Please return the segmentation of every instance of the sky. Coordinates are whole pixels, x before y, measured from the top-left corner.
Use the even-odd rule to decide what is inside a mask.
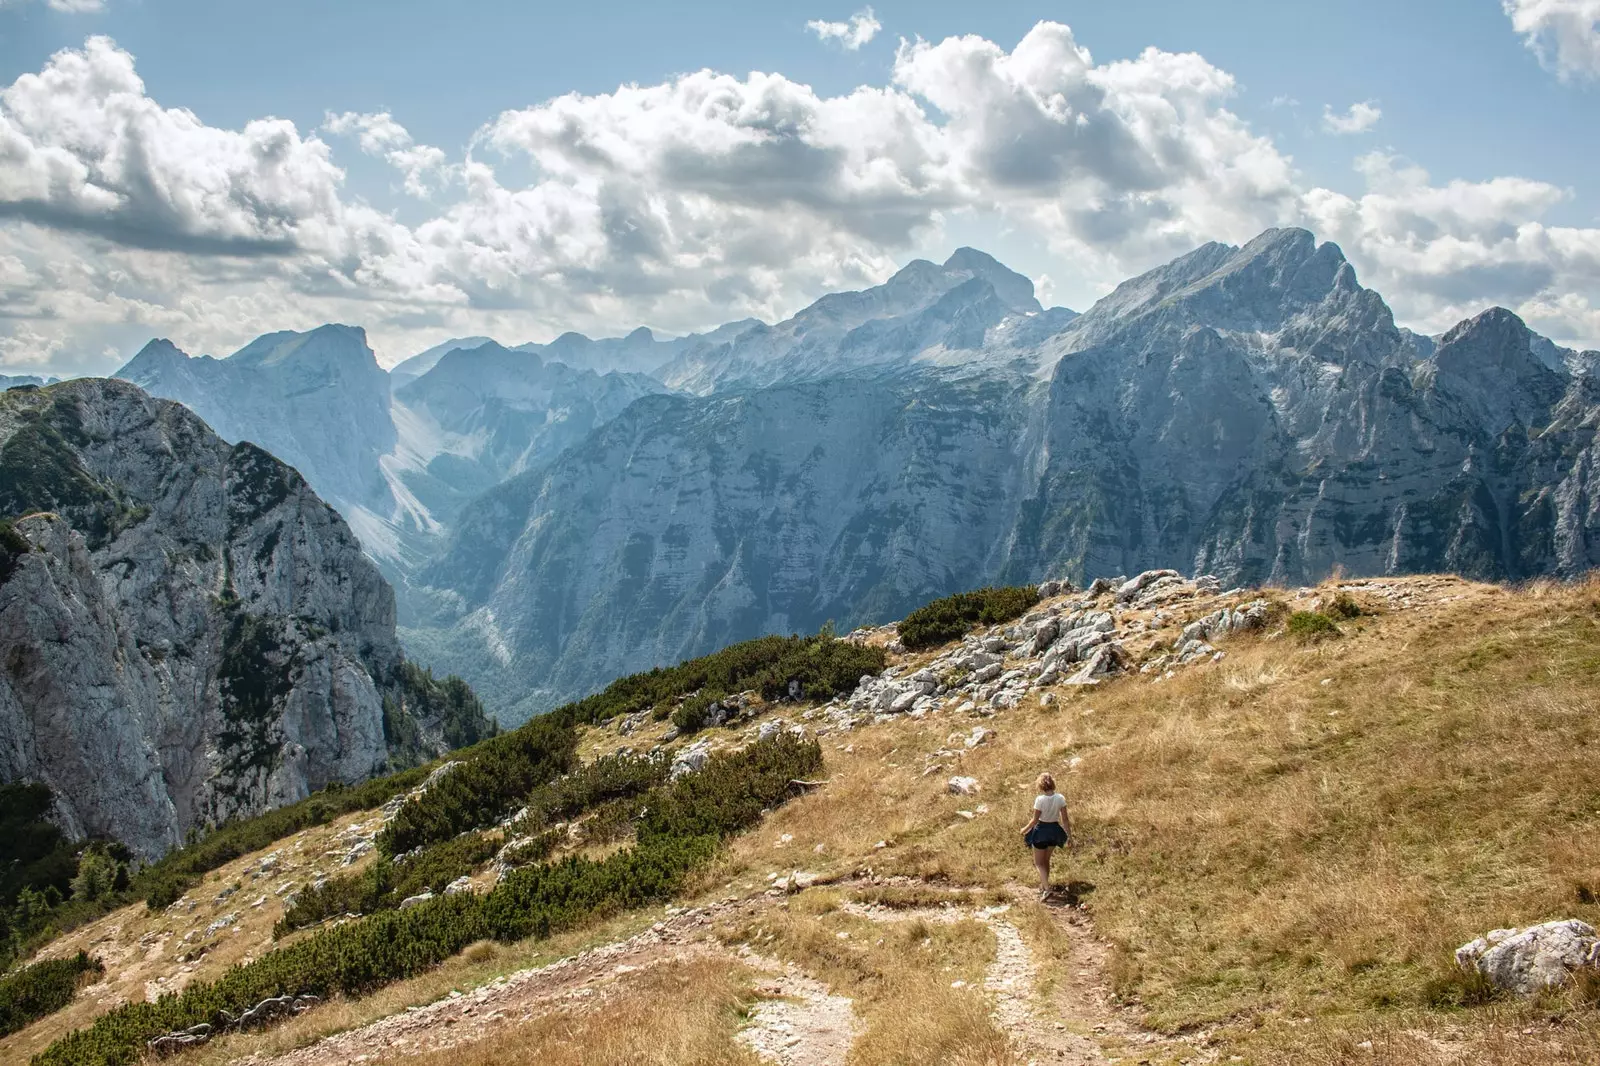
[[[573,330],[617,336],[641,324],[678,334],[749,316],[777,321],[825,292],[876,284],[914,256],[942,260],[958,245],[978,246],[1034,279],[1044,302],[1084,309],[1120,281],[1210,240],[1240,244],[1271,225],[1301,225],[1338,244],[1406,326],[1432,333],[1498,303],[1563,344],[1600,349],[1600,0],[1228,0],[1017,2],[588,3],[384,0],[0,0],[0,373],[108,374],[154,335],[193,353],[227,354],[261,333],[338,321],[364,326],[380,361],[390,365],[447,337],[486,334],[512,344]]]

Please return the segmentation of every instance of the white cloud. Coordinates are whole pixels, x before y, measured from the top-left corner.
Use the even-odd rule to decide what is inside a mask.
[[[335,136],[357,135],[359,146],[364,153],[385,160],[402,173],[405,191],[416,197],[427,198],[449,173],[444,152],[436,147],[415,144],[409,132],[386,112],[365,114],[352,112],[328,114],[322,128]]]
[[[105,0],[46,0],[47,6],[52,10],[65,13],[94,13],[103,11],[105,7]],[[30,0],[0,0],[0,8],[11,7],[21,7]]]
[[[1356,134],[1368,131],[1374,127],[1381,118],[1382,112],[1372,101],[1353,103],[1345,113],[1337,113],[1328,105],[1324,105],[1323,127],[1328,132],[1341,135]]]
[[[1600,0],[1503,0],[1503,9],[1510,18],[1515,31],[1523,36],[1528,47],[1538,55],[1542,63],[1554,71],[1564,80],[1579,78],[1600,78]]]
[[[875,16],[870,6],[851,16],[848,21],[832,22],[821,20],[809,20],[806,27],[816,34],[821,41],[836,40],[847,50],[855,51],[871,41],[882,28],[882,24]]]
[[[0,365],[105,369],[101,354],[161,333],[192,350],[223,353],[260,332],[339,320],[366,324],[380,354],[402,355],[424,336],[479,334],[542,340],[568,328],[615,333],[639,324],[682,331],[750,315],[773,320],[827,290],[876,283],[915,253],[941,248],[948,223],[1027,232],[1050,248],[1053,290],[1070,303],[1207,240],[1245,241],[1270,224],[1305,224],[1340,244],[1407,323],[1437,330],[1493,301],[1524,309],[1560,339],[1600,341],[1600,230],[1549,226],[1544,219],[1569,193],[1522,177],[1442,183],[1386,154],[1361,160],[1358,193],[1306,187],[1285,152],[1230,110],[1235,79],[1200,56],[1148,49],[1134,58],[1098,64],[1066,26],[1041,22],[1010,50],[977,36],[900,43],[887,81],[830,97],[776,73],[736,77],[707,70],[596,95],[569,94],[492,117],[459,158],[418,143],[391,113],[331,113],[316,134],[277,119],[221,129],[149,98],[128,53],[97,37],[0,90],[0,353]],[[409,191],[429,197],[412,225],[350,196],[333,150],[343,140],[397,168]]]

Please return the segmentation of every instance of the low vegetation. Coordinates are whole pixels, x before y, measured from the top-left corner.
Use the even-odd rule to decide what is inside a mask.
[[[999,624],[1019,617],[1038,602],[1038,592],[1036,586],[1013,586],[1009,587],[989,587],[957,594],[934,601],[912,612],[899,625],[900,642],[909,650],[920,650],[949,642],[967,634],[974,626]]]
[[[426,792],[405,802],[375,842],[382,853],[390,858],[418,847],[445,842],[465,832],[493,825],[512,814],[534,788],[574,768],[576,738],[570,726],[548,717],[533,720],[515,730],[485,741],[457,755],[460,764],[435,782]]]
[[[792,682],[804,700],[824,700],[853,689],[862,674],[882,670],[886,660],[881,649],[835,638],[829,630],[813,636],[769,636],[736,644],[710,655],[619,679],[601,692],[552,711],[550,718],[569,724],[596,724],[620,715],[653,709],[658,719],[669,716],[677,699],[697,693],[735,693],[757,689],[766,700],[788,699]]]
[[[640,826],[638,844],[599,861],[573,856],[515,871],[486,896],[468,893],[440,896],[407,909],[382,911],[358,921],[323,930],[230,970],[216,981],[191,983],[182,993],[147,1002],[126,1004],[100,1016],[92,1025],[58,1040],[37,1057],[38,1066],[100,1066],[133,1062],[142,1054],[146,1041],[163,1033],[215,1020],[219,1011],[239,1012],[268,997],[282,995],[362,995],[435,966],[477,940],[508,942],[547,935],[584,920],[672,896],[688,872],[710,859],[723,838],[746,827],[796,791],[792,780],[816,773],[822,763],[819,746],[784,735],[710,761],[704,771],[665,785]]]
[[[463,763],[422,796],[408,801],[377,841],[381,851],[390,858],[415,848],[450,839],[463,832],[491,826],[512,815],[535,787],[555,779],[575,766],[576,726],[602,722],[623,714],[651,711],[666,718],[679,698],[707,691],[736,692],[757,689],[768,701],[788,698],[792,687],[805,699],[823,699],[852,690],[862,674],[883,669],[885,659],[882,649],[838,639],[826,631],[812,637],[766,637],[737,644],[708,656],[622,678],[595,695],[574,702],[457,755]]]
[[[1333,619],[1326,614],[1314,611],[1297,611],[1289,615],[1286,622],[1286,629],[1289,635],[1303,643],[1313,643],[1341,636],[1341,631]]]
[[[36,1019],[55,1012],[71,1001],[84,975],[102,973],[105,967],[82,951],[68,959],[46,960],[32,964],[12,974],[0,978],[0,1036],[16,1032]]]

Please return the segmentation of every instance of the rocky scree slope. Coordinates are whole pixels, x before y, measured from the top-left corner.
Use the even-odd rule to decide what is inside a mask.
[[[421,575],[435,606],[405,636],[483,688],[492,705],[514,719],[615,676],[766,632],[884,621],[934,597],[987,582],[1020,583],[1057,573],[1078,581],[1157,568],[1214,573],[1227,585],[1314,582],[1339,566],[1365,575],[1449,570],[1484,579],[1580,573],[1597,562],[1594,472],[1600,393],[1589,354],[1559,350],[1505,310],[1491,309],[1433,341],[1397,328],[1380,295],[1362,287],[1338,247],[1302,230],[1271,230],[1242,248],[1212,244],[1124,284],[1081,317],[1033,310],[1031,291],[977,252],[939,266],[914,263],[878,289],[826,298],[775,331],[781,341],[692,349],[662,373],[666,381],[710,396],[645,399],[545,466],[489,491],[463,511],[450,545]],[[989,322],[966,337],[954,322]]]
[[[59,823],[70,835],[114,837],[148,860],[179,844],[189,830],[298,799],[331,782],[354,782],[385,768],[396,755],[414,758],[442,751],[441,723],[409,720],[395,634],[393,594],[337,513],[321,501],[294,470],[248,442],[229,446],[187,409],[115,380],[83,379],[40,389],[0,393],[0,516],[9,516],[0,553],[0,781],[34,780],[51,787]],[[389,733],[411,737],[415,752],[396,752]]]

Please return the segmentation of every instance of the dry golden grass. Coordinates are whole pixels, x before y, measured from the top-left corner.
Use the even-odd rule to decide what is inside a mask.
[[[339,865],[348,845],[341,843],[339,833],[371,817],[371,812],[361,812],[306,830],[273,846],[281,857],[280,867],[269,875],[253,877],[243,871],[261,859],[261,853],[242,857],[206,875],[184,898],[195,902],[195,908],[151,913],[143,902],[121,908],[54,941],[39,952],[39,958],[60,958],[86,949],[106,965],[104,977],[81,991],[71,1004],[0,1041],[0,1062],[24,1062],[61,1036],[119,1004],[168,991],[179,991],[191,981],[215,979],[236,963],[253,958],[273,948],[272,927],[284,910],[274,889],[286,881],[302,886],[319,874],[345,869]],[[198,936],[213,920],[230,913],[238,914],[237,922],[209,938]],[[190,962],[178,960],[203,945],[208,949]],[[231,886],[239,886],[226,900],[216,897]],[[362,870],[372,861],[368,857],[348,869]],[[187,945],[181,939],[192,932],[198,937]],[[259,908],[251,905],[264,895],[268,899]]]
[[[1014,1066],[1021,1061],[989,1015],[990,1004],[979,989],[994,952],[993,934],[981,923],[968,919],[941,923],[913,917],[898,921],[878,922],[839,910],[840,897],[832,892],[813,889],[743,926],[723,933],[762,953],[795,963],[835,993],[851,998],[864,1027],[847,1060],[853,1066],[920,1066],[931,1062],[959,1066]]]
[[[1192,667],[1159,684],[1137,675],[1090,690],[1060,689],[1051,708],[1032,702],[985,721],[999,736],[970,752],[949,740],[975,723],[947,712],[823,737],[828,785],[776,811],[692,880],[694,899],[753,894],[790,870],[913,875],[925,885],[807,891],[727,936],[791,961],[853,1000],[867,1025],[850,1059],[853,1064],[1014,1061],[974,984],[993,955],[993,936],[978,923],[869,922],[840,910],[846,897],[893,907],[996,902],[1033,880],[1020,835],[1039,770],[1052,770],[1067,796],[1082,847],[1057,859],[1056,883],[1071,883],[1113,949],[1109,972],[1117,991],[1162,1030],[1209,1030],[1220,1058],[1256,1063],[1559,1064],[1600,1062],[1600,1014],[1593,989],[1527,1003],[1500,1001],[1473,1006],[1452,966],[1451,950],[1487,929],[1573,916],[1600,923],[1600,582],[1507,589],[1424,577],[1352,593],[1372,614],[1340,622],[1343,637],[1305,646],[1287,638],[1233,638],[1224,663]],[[357,1001],[333,1003],[272,1031],[223,1041],[189,1059],[198,1065],[281,1050],[638,930],[656,916],[633,914],[543,944],[475,947],[432,973]],[[634,1027],[708,1027],[713,1043],[677,1045],[676,1057],[634,1057],[625,1043],[583,1062],[747,1062],[731,1040],[740,992],[714,985],[703,999],[685,981]],[[1010,912],[1037,959],[1044,998],[1070,962],[1055,914],[1029,904]],[[574,1014],[531,1025],[524,1041],[548,1049],[538,1062],[565,1062],[553,1048],[615,1023]],[[22,1056],[20,1040],[82,1023],[99,1007],[78,1005],[0,1044],[0,1060]],[[946,796],[943,782],[958,772],[980,779],[979,796]],[[1303,598],[1272,590],[1286,611],[1333,599],[1330,584]],[[1171,642],[1175,626],[1129,643],[1139,653]],[[473,1061],[523,1061],[511,1040]],[[639,739],[589,736],[590,754]]]
[[[1305,647],[1284,639],[1240,638],[1223,645],[1229,658],[1157,684],[1138,676],[1090,690],[1061,690],[1056,707],[1024,706],[990,720],[999,737],[923,778],[924,757],[970,724],[944,714],[825,738],[829,787],[783,810],[735,847],[746,869],[850,868],[942,878],[954,885],[1000,887],[1028,882],[1032,872],[1017,839],[1039,770],[1052,769],[1065,790],[1083,847],[1057,860],[1056,882],[1077,881],[1102,936],[1114,943],[1116,987],[1162,1029],[1222,1024],[1222,1039],[1254,1047],[1343,1046],[1344,1034],[1395,1024],[1456,1026],[1463,1047],[1501,1039],[1494,1009],[1449,1010],[1453,948],[1490,928],[1568,917],[1600,920],[1600,586],[1543,584],[1519,591],[1428,577],[1401,581],[1403,610],[1372,590],[1354,596],[1382,612],[1341,623],[1344,637]],[[1592,1015],[1565,1012],[1557,1029],[1599,1056]],[[959,771],[984,785],[979,797],[945,797],[942,782]],[[1526,1062],[1570,1061],[1530,1045]],[[982,801],[993,810],[969,821],[954,815]],[[1314,1021],[1286,1029],[1288,1044],[1272,1033],[1302,1016]],[[1301,1061],[1274,1050],[1266,1061]]]
[[[698,1066],[757,1066],[760,1060],[734,1038],[751,998],[749,972],[726,960],[701,959],[665,965],[639,975],[623,993],[607,997],[599,1007],[576,1005],[538,1018],[479,1042],[437,1052],[376,1061],[402,1061],[415,1066]]]
[[[182,1057],[185,1066],[218,1066],[252,1055],[268,1058],[310,1045],[327,1036],[350,1030],[416,1006],[434,1002],[454,991],[467,991],[519,970],[546,965],[590,948],[627,939],[648,927],[661,912],[635,912],[542,940],[532,939],[509,945],[480,940],[430,972],[388,986],[362,999],[337,998],[286,1023],[253,1033],[229,1035]]]

